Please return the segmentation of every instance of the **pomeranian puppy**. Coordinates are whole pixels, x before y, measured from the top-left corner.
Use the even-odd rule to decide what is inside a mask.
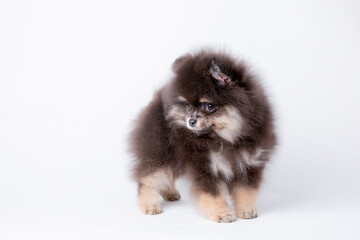
[[[181,196],[175,186],[175,179],[184,174],[190,179],[194,196],[202,213],[210,219],[217,222],[233,222],[236,218],[249,219],[257,217],[257,212],[255,204],[264,168],[276,144],[276,137],[274,133],[273,118],[269,103],[262,87],[253,75],[249,73],[245,64],[224,53],[208,50],[203,50],[193,54],[187,54],[179,58],[173,63],[172,70],[175,74],[171,81],[157,92],[148,106],[143,109],[138,118],[135,127],[130,136],[130,148],[135,160],[133,171],[133,177],[138,183],[139,207],[144,214],[161,214],[160,195],[164,200],[171,201],[179,200]],[[229,193],[232,198],[236,214],[228,204],[226,200]]]

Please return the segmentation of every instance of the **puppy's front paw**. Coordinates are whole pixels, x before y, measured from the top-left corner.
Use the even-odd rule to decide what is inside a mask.
[[[213,218],[216,222],[221,223],[227,223],[234,222],[236,219],[236,217],[234,213],[230,212],[226,212],[226,213],[217,214],[216,217]]]
[[[141,206],[141,211],[145,214],[150,215],[154,215],[159,214],[163,211],[162,210],[161,206],[157,204],[152,204],[154,205],[149,205]]]
[[[257,217],[257,210],[254,208],[250,209],[241,209],[237,211],[237,216],[242,219],[252,219]]]
[[[225,213],[227,214],[218,215],[218,221],[216,222],[221,223],[227,223],[234,222],[236,220],[236,216],[232,213]]]

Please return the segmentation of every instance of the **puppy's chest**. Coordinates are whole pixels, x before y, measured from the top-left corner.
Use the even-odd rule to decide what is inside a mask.
[[[261,158],[263,151],[262,149],[258,149],[251,153],[245,150],[241,150],[235,151],[231,153],[226,153],[223,151],[210,151],[209,155],[210,163],[210,169],[215,176],[222,176],[227,181],[232,179],[235,175],[239,175],[246,176],[247,170],[251,167],[258,167],[264,165],[265,163]]]

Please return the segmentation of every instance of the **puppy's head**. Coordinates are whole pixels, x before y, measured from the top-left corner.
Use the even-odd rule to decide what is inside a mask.
[[[205,135],[212,136],[216,135],[232,143],[234,143],[244,131],[244,124],[245,120],[242,114],[242,106],[247,104],[248,100],[246,92],[248,87],[246,81],[244,65],[236,64],[234,60],[227,55],[204,51],[194,55],[189,54],[179,58],[175,61],[172,68],[175,75],[173,80],[164,91],[163,98],[165,109],[166,118],[172,127],[180,127],[192,132],[197,136]]]

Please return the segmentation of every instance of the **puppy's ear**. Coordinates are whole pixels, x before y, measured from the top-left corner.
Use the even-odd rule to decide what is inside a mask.
[[[212,77],[216,80],[217,80],[217,84],[220,86],[227,86],[233,83],[230,77],[223,73],[218,65],[217,66],[213,60],[212,59],[211,64],[209,70],[210,73]]]
[[[190,59],[192,59],[192,55],[188,53],[189,54],[186,54],[182,56],[178,57],[172,65],[172,70],[174,73],[178,73],[181,68],[188,62],[189,62]]]

